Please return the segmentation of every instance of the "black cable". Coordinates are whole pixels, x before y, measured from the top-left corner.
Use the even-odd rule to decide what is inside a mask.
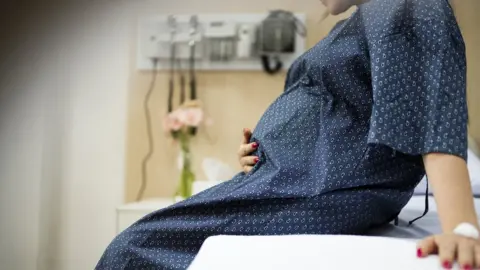
[[[151,117],[148,105],[150,99],[154,89],[157,75],[157,69],[158,59],[153,59],[153,74],[150,86],[145,97],[143,107],[144,105],[144,110],[145,114],[148,142],[148,148],[149,146],[148,152],[142,161],[141,181],[141,185],[137,195],[136,201],[140,201],[143,197],[146,188],[147,182],[147,166],[150,159],[153,154],[154,150],[154,142],[152,128]]]
[[[170,73],[169,83],[168,102],[168,107],[167,109],[168,113],[172,112],[173,110],[173,102],[174,84],[174,70],[172,69]]]
[[[191,99],[193,100],[197,99],[197,95],[195,71],[195,45],[192,45],[190,48],[189,70],[190,80],[190,91]]]
[[[180,72],[180,105],[183,105],[186,100],[186,82],[185,73],[181,68],[181,64],[179,60],[178,63],[178,69]]]
[[[270,61],[271,60],[269,56],[265,55],[264,54],[261,58],[262,65],[264,69],[268,74],[273,75],[277,73],[283,68],[283,64],[279,58],[278,56],[277,56],[273,58],[275,61],[275,65],[276,66],[272,67]]]
[[[190,46],[190,57],[189,61],[190,67],[189,66],[190,80],[190,96],[191,100],[196,100],[197,98],[197,86],[195,70],[195,43],[192,43],[194,44]],[[197,128],[193,126],[190,130],[190,135],[195,136],[197,132]]]
[[[409,222],[409,226],[411,226],[413,223],[427,215],[427,214],[429,211],[429,196],[428,179],[428,175],[427,177],[425,195],[425,207],[424,211],[422,215],[414,219]]]
[[[173,97],[175,85],[174,80],[176,59],[176,45],[172,40],[170,51],[171,51],[170,60],[170,74],[169,83],[168,102],[168,113],[171,113],[173,110]]]

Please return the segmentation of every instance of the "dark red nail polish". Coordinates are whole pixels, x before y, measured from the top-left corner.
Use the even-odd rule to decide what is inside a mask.
[[[452,264],[448,261],[444,261],[442,265],[444,269],[451,269],[452,268]]]
[[[467,265],[464,265],[462,269],[467,270],[472,270],[472,267],[470,265],[466,264]]]
[[[254,160],[255,163],[258,163],[259,162],[259,158],[257,156]]]
[[[258,148],[259,144],[258,146],[258,142],[257,144],[256,142],[252,144],[253,149],[254,148]]]
[[[423,258],[423,253],[421,249],[419,247],[417,250],[417,257],[421,258],[422,256]]]

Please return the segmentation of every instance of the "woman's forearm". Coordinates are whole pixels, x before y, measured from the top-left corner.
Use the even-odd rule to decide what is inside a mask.
[[[453,231],[456,226],[463,222],[467,222],[472,224],[479,228],[478,220],[474,205],[470,181],[466,162],[461,158],[456,156],[445,154],[433,153],[424,156],[424,162],[428,180],[432,187],[434,195],[437,205],[437,209],[442,227],[443,231],[447,233]]]

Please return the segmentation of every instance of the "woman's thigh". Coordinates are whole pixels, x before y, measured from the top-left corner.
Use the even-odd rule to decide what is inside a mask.
[[[119,235],[108,248],[96,269],[185,269],[197,253],[206,238],[216,235],[277,235],[300,234],[359,234],[365,232],[375,218],[368,200],[363,196],[356,198],[354,194],[346,194],[341,193],[301,198],[277,198],[257,200],[235,200],[199,203],[194,199],[153,213],[142,219]]]

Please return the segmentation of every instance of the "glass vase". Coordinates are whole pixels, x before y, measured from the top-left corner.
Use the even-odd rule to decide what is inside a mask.
[[[192,157],[190,149],[190,139],[188,134],[184,134],[180,136],[181,165],[180,170],[179,188],[178,186],[177,196],[181,198],[178,199],[186,199],[192,196],[193,190],[193,183],[195,180],[195,175],[192,169]]]

